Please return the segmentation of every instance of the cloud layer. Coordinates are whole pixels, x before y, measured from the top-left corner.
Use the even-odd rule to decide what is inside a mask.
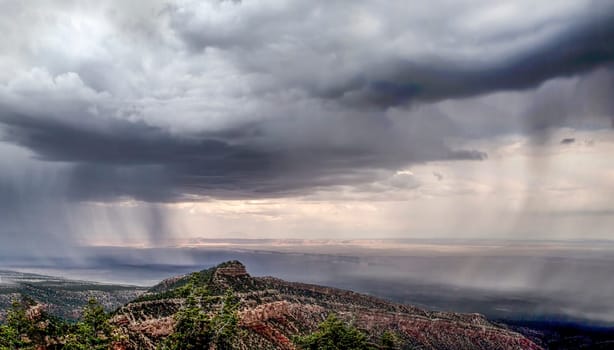
[[[613,75],[608,66],[614,59],[614,7],[610,1],[563,1],[551,4],[529,2],[441,1],[436,6],[401,2],[357,1],[350,5],[327,1],[299,2],[289,1],[121,2],[90,3],[67,1],[54,4],[3,4],[0,26],[7,33],[0,65],[0,134],[4,141],[27,148],[40,160],[65,165],[67,199],[108,201],[128,197],[150,202],[168,202],[214,198],[243,198],[292,196],[334,185],[349,185],[380,181],[408,165],[441,160],[482,160],[488,152],[464,147],[454,140],[520,132],[529,134],[555,126],[602,128],[611,124]]]

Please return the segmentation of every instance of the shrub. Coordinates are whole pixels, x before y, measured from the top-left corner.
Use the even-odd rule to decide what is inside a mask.
[[[345,323],[337,318],[334,314],[330,314],[326,320],[319,325],[317,331],[309,335],[297,338],[296,342],[302,349],[309,350],[370,350],[376,348],[368,343],[366,335],[354,327]]]

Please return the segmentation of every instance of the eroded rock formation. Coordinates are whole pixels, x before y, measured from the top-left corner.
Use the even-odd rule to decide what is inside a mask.
[[[243,332],[234,345],[240,349],[296,349],[291,339],[295,336],[312,332],[331,313],[361,329],[375,340],[387,331],[394,333],[405,346],[426,349],[541,349],[538,345],[518,333],[491,323],[479,314],[462,314],[446,312],[431,312],[410,306],[392,303],[384,300],[348,291],[313,285],[288,282],[270,277],[250,277],[244,265],[235,260],[201,273],[200,278],[205,281],[207,290],[222,295],[230,289],[239,300],[239,326]],[[112,322],[121,329],[127,340],[125,347],[136,349],[154,349],[159,342],[174,331],[174,316],[185,302],[184,298],[160,298],[162,299],[130,303],[118,311]],[[180,278],[162,287],[156,286],[153,290],[159,292],[182,285],[186,282]],[[209,298],[206,307],[211,310],[218,309],[221,298]]]

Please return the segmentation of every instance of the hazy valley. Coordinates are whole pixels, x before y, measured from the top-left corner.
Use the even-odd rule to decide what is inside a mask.
[[[52,314],[67,319],[74,320],[81,317],[81,311],[90,298],[96,298],[107,310],[111,311],[132,300],[145,292],[147,288],[134,286],[105,284],[93,282],[72,280],[49,276],[11,271],[0,271],[0,322],[5,320],[6,313],[14,300],[20,300],[24,295],[46,305],[48,311]]]
[[[31,274],[4,272],[0,291],[4,306],[20,291],[50,305],[50,311],[62,316],[74,317],[90,297],[96,297],[110,311],[129,302],[163,279],[190,273],[226,260],[237,259],[245,262],[253,276],[274,276],[290,281],[335,287],[367,294],[414,307],[441,312],[481,313],[491,321],[498,322],[529,337],[536,343],[552,349],[572,349],[579,345],[596,349],[614,339],[614,328],[611,320],[612,282],[606,278],[611,271],[611,252],[607,247],[591,253],[591,260],[582,246],[570,243],[522,243],[522,251],[532,258],[518,254],[519,243],[494,244],[490,242],[454,243],[455,250],[450,251],[451,244],[439,242],[379,242],[379,249],[364,248],[364,242],[340,241],[282,241],[242,240],[219,242],[213,248],[203,243],[196,247],[156,248],[96,248],[96,260],[56,261],[54,265],[64,267],[46,271],[81,279],[88,275],[103,281],[107,284],[74,281]],[[601,275],[601,280],[583,280],[600,288],[588,291],[576,281]],[[497,256],[475,255],[475,249],[482,249],[485,245],[497,251]],[[18,269],[45,271],[44,266],[22,265]],[[540,258],[530,249],[541,250]],[[277,297],[276,301],[284,301],[286,297]],[[583,254],[585,259],[578,259],[577,254]],[[128,284],[138,284],[142,287],[133,287]]]

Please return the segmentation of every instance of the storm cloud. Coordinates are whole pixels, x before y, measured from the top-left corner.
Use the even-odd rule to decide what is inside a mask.
[[[537,5],[526,2],[494,4],[482,1],[454,2],[440,1],[437,12],[417,3],[362,1],[345,4],[330,2],[220,1],[164,3],[160,2],[83,4],[69,1],[56,5],[5,4],[0,26],[14,35],[4,43],[0,92],[1,139],[31,150],[38,160],[67,164],[67,197],[78,200],[111,200],[124,196],[154,203],[209,198],[279,197],[304,193],[326,186],[367,183],[408,165],[441,160],[481,160],[487,156],[483,150],[457,148],[450,140],[473,135],[480,137],[518,131],[515,125],[471,128],[475,114],[452,115],[440,104],[453,99],[476,106],[481,96],[515,90],[530,91],[522,99],[527,106],[518,119],[532,129],[566,124],[566,114],[549,110],[561,102],[534,96],[583,80],[583,75],[614,61],[614,7],[610,1],[561,2],[553,5]],[[607,103],[612,81],[597,104]],[[506,116],[490,115],[481,118],[501,119],[504,125]],[[589,86],[584,100],[595,99]],[[539,7],[527,15],[526,5]],[[554,88],[540,85],[553,80]]]

